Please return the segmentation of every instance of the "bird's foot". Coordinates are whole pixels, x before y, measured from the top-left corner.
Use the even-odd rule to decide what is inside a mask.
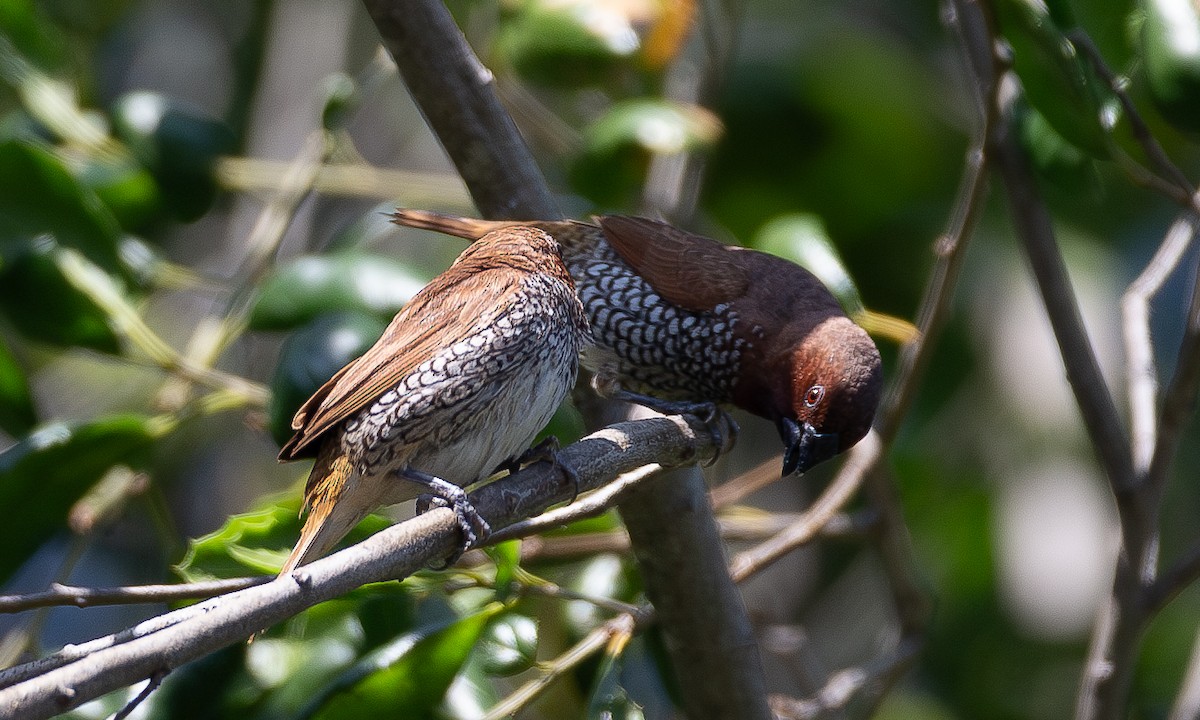
[[[471,503],[464,489],[455,484],[438,477],[410,468],[397,473],[404,479],[422,486],[430,492],[417,497],[417,514],[423,514],[434,507],[448,507],[454,511],[463,537],[463,543],[438,567],[432,568],[441,570],[451,567],[465,552],[484,540],[490,535],[491,530],[489,525]]]
[[[712,437],[716,450],[713,456],[704,466],[710,466],[716,462],[723,453],[732,448],[740,431],[739,426],[730,414],[711,401],[670,401],[622,389],[618,387],[606,386],[602,392],[606,397],[643,406],[665,415],[692,415],[701,420]]]

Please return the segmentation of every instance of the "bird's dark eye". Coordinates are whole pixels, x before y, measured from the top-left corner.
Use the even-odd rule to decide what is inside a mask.
[[[811,408],[815,407],[823,399],[825,392],[823,385],[814,385],[808,389],[804,399],[805,406]]]

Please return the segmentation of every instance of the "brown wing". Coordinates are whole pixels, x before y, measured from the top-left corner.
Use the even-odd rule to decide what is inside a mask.
[[[709,310],[720,303],[732,301],[745,295],[750,285],[746,264],[733,254],[747,252],[744,248],[728,246],[711,239],[689,233],[662,222],[639,217],[617,216],[603,216],[596,219],[608,241],[621,257],[666,300],[687,310],[696,311]]]
[[[501,268],[470,273],[446,273],[436,278],[420,292],[397,314],[380,339],[367,352],[340,370],[303,405],[294,417],[292,426],[296,433],[281,449],[279,460],[290,460],[316,455],[315,440],[362,409],[439,351],[470,335],[474,329],[490,324],[518,289],[520,277]]]

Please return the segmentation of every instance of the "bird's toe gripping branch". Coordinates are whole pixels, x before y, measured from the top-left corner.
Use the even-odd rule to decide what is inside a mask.
[[[444,479],[410,468],[397,472],[404,479],[422,486],[430,492],[417,498],[417,513],[423,514],[435,506],[448,507],[454,511],[463,536],[463,543],[437,569],[445,569],[451,566],[468,550],[485,540],[492,533],[489,525],[471,503],[464,489]]]

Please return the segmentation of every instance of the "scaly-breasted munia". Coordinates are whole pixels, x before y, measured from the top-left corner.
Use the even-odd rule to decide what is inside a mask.
[[[575,382],[581,348],[589,337],[585,315],[555,239],[533,227],[510,227],[488,232],[464,251],[449,269],[434,279],[399,312],[374,346],[334,375],[298,410],[291,425],[296,432],[280,451],[280,461],[316,457],[305,491],[308,515],[297,543],[280,574],[327,552],[370,511],[427,493],[442,498],[456,510],[467,547],[488,528],[467,500],[463,487],[482,479],[519,456],[549,420]]]
[[[596,349],[584,354],[584,365],[597,374],[597,389],[665,411],[688,409],[687,403],[728,403],[775,422],[785,443],[783,474],[800,473],[856,444],[868,431],[881,395],[882,381],[880,354],[868,334],[847,317],[837,301],[811,273],[789,261],[750,249],[726,245],[651,219],[621,216],[596,217],[594,224],[572,221],[483,221],[401,209],[392,217],[396,223],[473,239],[501,227],[530,226],[545,230],[559,241],[591,326]],[[644,394],[685,404],[648,401]]]

